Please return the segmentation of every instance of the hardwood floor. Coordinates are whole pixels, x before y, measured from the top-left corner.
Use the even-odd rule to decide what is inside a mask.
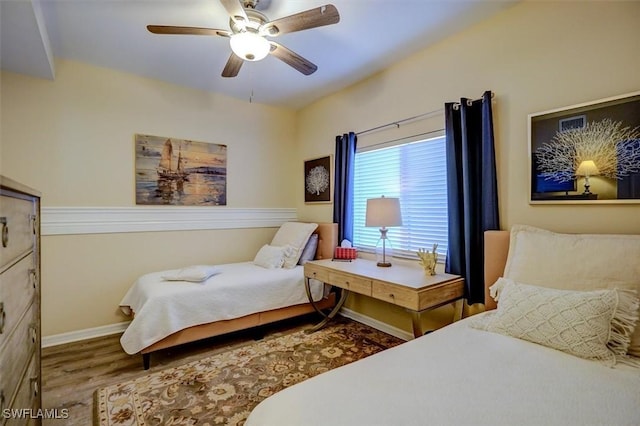
[[[119,341],[120,335],[108,336],[46,348],[42,349],[43,409],[67,409],[69,414],[68,419],[49,419],[42,421],[45,426],[89,425],[93,424],[93,394],[96,389],[170,367],[177,366],[227,350],[249,344],[255,341],[257,335],[262,335],[266,338],[275,337],[309,327],[318,321],[318,317],[311,314],[304,316],[261,327],[257,329],[232,333],[152,353],[151,358],[151,368],[146,371],[142,369],[142,355],[129,356],[123,351]]]

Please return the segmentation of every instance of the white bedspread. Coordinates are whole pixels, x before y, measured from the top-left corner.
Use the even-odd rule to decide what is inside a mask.
[[[255,313],[308,302],[303,279],[303,265],[290,269],[266,269],[249,262],[238,263],[217,265],[222,272],[201,283],[181,281],[164,281],[161,276],[173,271],[163,271],[147,274],[139,278],[129,290],[120,303],[121,309],[127,314],[135,311],[135,317],[121,337],[121,345],[127,354],[133,354],[175,332],[185,328],[215,321],[232,319]],[[323,284],[312,279],[311,287],[314,300],[322,298]]]
[[[422,337],[343,367],[325,373],[279,392],[260,403],[249,416],[246,426],[324,425],[392,425],[396,426],[411,425],[563,425],[640,425],[640,370],[625,366],[611,368],[525,341],[467,327],[472,317]]]

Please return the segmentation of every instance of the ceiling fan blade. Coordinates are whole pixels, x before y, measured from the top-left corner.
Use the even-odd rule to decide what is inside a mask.
[[[233,77],[237,76],[242,65],[244,60],[239,57],[232,52],[222,72],[222,77]]]
[[[333,4],[328,4],[323,6],[278,19],[265,24],[260,31],[272,36],[299,31],[318,27],[338,23],[340,19],[339,12]]]
[[[248,18],[244,10],[244,9],[239,0],[220,0],[221,3],[233,20],[234,22],[239,23],[244,23],[248,21]]]
[[[301,56],[285,47],[272,41],[270,41],[272,48],[270,53],[276,57],[297,70],[305,75],[309,75],[313,73],[317,70],[317,66]]]
[[[156,34],[179,35],[203,35],[207,36],[216,35],[227,37],[230,37],[231,33],[229,31],[209,28],[175,26],[153,25],[148,25],[147,28],[149,32]]]

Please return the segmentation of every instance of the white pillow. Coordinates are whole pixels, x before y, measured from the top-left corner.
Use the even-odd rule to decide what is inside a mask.
[[[205,265],[193,265],[177,270],[166,271],[162,276],[163,279],[169,281],[179,281],[202,282],[214,275],[218,274],[222,271],[217,266]]]
[[[630,336],[638,319],[639,300],[634,291],[614,289],[608,290],[584,291],[561,290],[523,284],[501,277],[490,289],[497,295],[498,307],[484,323],[472,324],[486,330],[518,338],[559,350],[582,358],[601,361],[612,367],[618,361],[634,364],[626,355],[630,341]]]
[[[298,265],[303,265],[310,261],[315,259],[319,241],[319,237],[318,234],[313,234],[309,237],[308,241],[303,249],[300,257],[298,261]]]
[[[268,245],[264,245],[258,252],[255,257],[253,262],[255,265],[270,269],[282,268],[285,260],[285,254],[290,252],[291,249],[287,247],[283,247]]]
[[[558,289],[587,291],[616,288],[634,290],[640,295],[640,235],[592,234],[562,234],[526,225],[514,225],[511,230],[509,251],[504,273],[504,277],[521,283]],[[640,357],[640,327],[636,327],[628,353]]]
[[[289,269],[295,267],[309,238],[318,225],[316,223],[286,222],[279,229],[271,241],[271,246],[289,246],[293,249],[288,253],[286,255],[283,267]]]

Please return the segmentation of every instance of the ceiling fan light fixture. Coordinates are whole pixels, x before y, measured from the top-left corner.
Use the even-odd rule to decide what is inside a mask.
[[[271,47],[269,41],[257,34],[252,32],[241,32],[231,36],[230,43],[232,51],[239,57],[245,60],[252,61],[258,61],[264,59],[270,51]]]

